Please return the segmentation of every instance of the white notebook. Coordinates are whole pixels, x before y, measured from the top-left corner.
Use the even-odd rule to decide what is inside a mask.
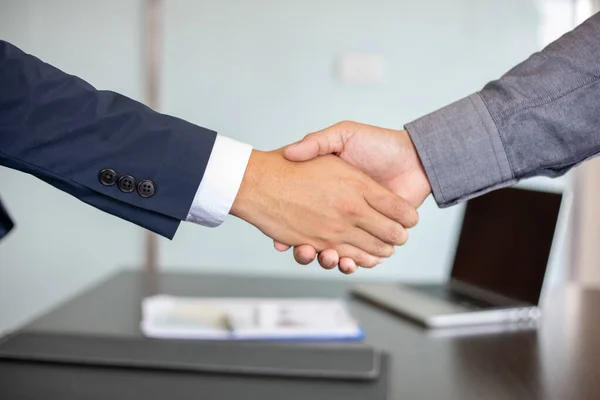
[[[359,324],[351,315],[345,302],[337,299],[307,298],[196,298],[160,295],[144,299],[142,304],[143,318],[141,322],[141,329],[145,336],[156,338],[219,340],[359,340],[363,338],[363,332]]]

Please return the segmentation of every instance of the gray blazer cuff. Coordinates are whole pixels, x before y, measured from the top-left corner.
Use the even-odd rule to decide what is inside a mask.
[[[476,93],[441,109],[407,124],[405,128],[409,133],[420,157],[431,185],[434,198],[440,207],[448,207],[498,188],[510,185],[516,182],[499,132],[481,96]]]

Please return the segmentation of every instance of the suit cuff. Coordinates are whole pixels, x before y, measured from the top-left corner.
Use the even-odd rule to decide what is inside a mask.
[[[193,222],[204,226],[215,227],[221,224],[228,215],[239,190],[252,150],[251,146],[220,135],[217,135],[205,172],[189,211],[186,221]]]
[[[434,198],[440,207],[447,207],[496,189],[516,183],[500,134],[481,96],[476,93],[405,125],[420,157],[431,185]]]

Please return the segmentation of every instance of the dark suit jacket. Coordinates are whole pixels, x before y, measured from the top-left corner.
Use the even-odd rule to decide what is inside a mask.
[[[185,220],[209,159],[216,136],[215,132],[191,124],[180,119],[158,113],[138,102],[113,92],[97,90],[83,80],[65,73],[4,41],[0,41],[0,165],[31,174],[93,206],[169,238],[173,238],[180,221]],[[0,202],[0,239],[6,234],[13,226],[6,210]]]

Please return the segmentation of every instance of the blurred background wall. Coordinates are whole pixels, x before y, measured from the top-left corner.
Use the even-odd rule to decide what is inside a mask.
[[[405,0],[170,0],[162,2],[162,52],[159,109],[266,150],[285,145],[313,131],[345,119],[400,129],[408,121],[473,92],[575,24],[574,2],[570,0],[433,0],[427,1]],[[0,245],[0,330],[13,328],[124,267],[137,268],[143,260],[145,231],[94,209],[29,176],[0,167],[0,194],[18,226]],[[0,0],[0,37],[70,73],[78,75],[99,88],[110,89],[143,101],[144,0]],[[351,277],[321,270],[317,265],[297,266],[290,255],[275,253],[270,240],[253,228],[232,217],[216,230],[183,223],[173,242],[159,239],[159,269],[216,272],[303,275],[343,279],[438,281],[444,277],[450,265],[463,207],[440,210],[430,198],[421,209],[421,224],[412,231],[410,243],[374,270],[364,270]],[[339,81],[335,68],[341,56],[354,53],[373,54],[382,58],[385,72],[380,82],[364,85],[349,85]],[[554,180],[536,179],[523,184],[548,190],[562,190],[569,178]]]

